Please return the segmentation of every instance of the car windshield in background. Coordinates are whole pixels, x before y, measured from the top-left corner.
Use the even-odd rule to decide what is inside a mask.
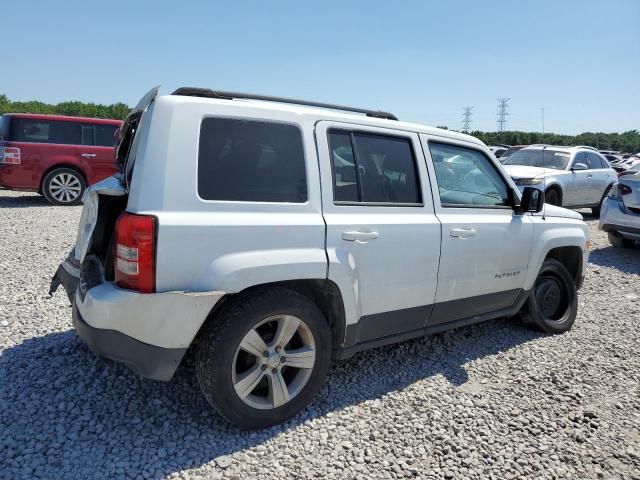
[[[566,152],[548,149],[544,150],[538,149],[523,149],[511,154],[504,163],[506,165],[523,165],[556,169],[560,170],[565,169],[570,158],[570,154]]]

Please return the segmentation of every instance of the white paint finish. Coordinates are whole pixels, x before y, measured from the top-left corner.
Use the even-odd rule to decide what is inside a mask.
[[[186,292],[171,292],[151,294],[141,294],[128,290],[120,289],[111,282],[106,282],[89,290],[86,294],[84,301],[76,294],[76,304],[84,321],[95,328],[116,330],[138,340],[151,345],[167,348],[185,348],[189,346],[207,315],[219,299],[223,296],[223,292],[203,292],[195,294]]]
[[[320,122],[315,130],[322,185],[323,212],[327,227],[327,252],[329,260],[328,278],[336,282],[342,291],[348,323],[355,323],[361,316],[431,304],[435,295],[440,248],[440,225],[434,214],[428,176],[418,136],[414,133],[336,122]],[[334,205],[331,160],[326,131],[331,128],[337,128],[362,132],[401,136],[411,141],[416,161],[423,201],[422,206]],[[377,232],[376,238],[351,241],[343,237],[351,237],[353,232]]]
[[[586,248],[586,243],[589,238],[588,228],[584,222],[569,218],[557,216],[544,216],[535,215],[530,217],[534,225],[534,239],[533,246],[530,257],[530,267],[524,282],[524,289],[532,289],[539,271],[549,251],[555,248],[571,246],[580,248],[582,252],[582,275],[584,275],[588,262],[589,253]]]
[[[85,320],[94,327],[115,329],[147,343],[168,347],[186,347],[221,294],[238,292],[253,285],[284,280],[329,278],[337,283],[342,295],[348,324],[354,323],[362,316],[518,288],[531,288],[546,253],[553,247],[575,245],[585,251],[586,227],[576,213],[547,207],[547,217],[514,214],[510,209],[454,209],[441,207],[434,172],[426,142],[430,139],[476,148],[493,159],[487,147],[473,137],[417,125],[311,108],[244,100],[219,100],[190,97],[166,96],[157,98],[148,110],[140,134],[127,211],[155,215],[159,221],[156,283],[159,293],[142,295],[119,289],[109,282],[91,290],[79,308]],[[302,130],[307,174],[308,201],[301,204],[213,201],[202,200],[197,193],[197,162],[201,119],[211,116],[254,119],[295,124]],[[333,204],[332,174],[325,131],[331,125],[411,138],[417,160],[423,200],[422,206],[391,207],[364,205],[350,206]],[[492,160],[509,186],[516,187],[499,162]],[[171,291],[216,292],[211,295],[188,295]],[[518,275],[499,275],[520,271]]]
[[[440,208],[438,212],[438,217],[442,223],[442,253],[436,302],[442,302],[514,289],[522,288],[528,268],[531,245],[533,238],[533,225],[529,215],[517,215],[510,209],[452,208]],[[451,236],[450,232],[457,229],[472,230],[476,233],[472,236]]]

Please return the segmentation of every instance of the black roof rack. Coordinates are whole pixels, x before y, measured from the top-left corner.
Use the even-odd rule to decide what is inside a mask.
[[[223,99],[249,99],[309,106],[317,107],[335,110],[340,110],[365,114],[366,116],[385,119],[398,120],[396,116],[388,112],[378,111],[338,105],[280,97],[253,94],[222,91],[215,91],[207,88],[181,87],[174,91],[172,95],[192,96],[199,97]]]

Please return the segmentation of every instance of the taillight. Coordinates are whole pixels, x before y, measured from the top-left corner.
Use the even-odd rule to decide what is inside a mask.
[[[620,195],[626,195],[632,193],[632,189],[628,186],[623,184],[619,184],[618,187]]]
[[[114,268],[116,284],[123,288],[134,290],[144,293],[151,293],[155,291],[155,259],[156,237],[156,218],[152,216],[131,214],[125,212],[120,215],[116,223],[116,242],[114,254],[115,263]]]
[[[7,164],[16,164],[16,165],[21,163],[21,156],[20,149],[16,147],[0,147],[0,163]]]

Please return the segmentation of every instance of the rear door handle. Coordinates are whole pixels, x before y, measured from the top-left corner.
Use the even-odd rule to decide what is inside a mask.
[[[467,228],[455,228],[450,230],[450,236],[452,237],[463,238],[467,238],[475,235],[476,234],[476,230],[475,229]]]
[[[587,178],[591,178],[594,176],[592,174],[588,174],[587,177]]]
[[[81,157],[86,158],[91,158],[96,157],[96,154],[87,153],[83,153],[82,152]]]
[[[379,237],[379,233],[374,231],[370,232],[354,231],[347,231],[342,233],[342,239],[348,241],[353,241],[366,242],[370,240],[376,239]]]

